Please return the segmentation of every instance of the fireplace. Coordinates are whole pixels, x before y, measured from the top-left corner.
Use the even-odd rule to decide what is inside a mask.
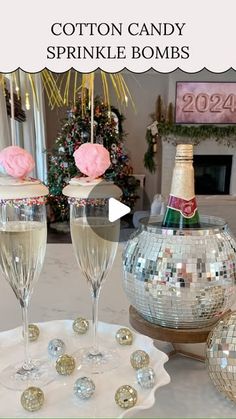
[[[222,197],[232,196],[236,198],[236,147],[229,147],[221,142],[217,142],[210,139],[206,139],[194,147],[194,166],[196,174],[196,194],[207,197],[207,195],[211,196]],[[175,162],[175,157],[176,149],[175,144],[162,139],[161,168],[161,193],[163,197],[168,198],[171,186],[172,175]]]
[[[195,184],[195,191],[197,195],[226,195],[230,193],[230,183],[232,164],[232,155],[194,155]]]

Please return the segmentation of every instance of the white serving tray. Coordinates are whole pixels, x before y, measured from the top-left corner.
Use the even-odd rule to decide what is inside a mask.
[[[167,355],[154,347],[152,339],[134,332],[134,340],[131,346],[119,346],[115,339],[116,331],[123,326],[99,322],[99,339],[103,346],[118,349],[122,361],[119,368],[100,375],[91,376],[96,386],[96,391],[91,399],[84,401],[76,399],[73,393],[73,385],[78,376],[89,375],[82,370],[75,370],[71,376],[64,377],[57,375],[55,380],[43,388],[45,399],[42,409],[34,413],[29,413],[24,410],[20,403],[21,392],[9,390],[0,385],[0,417],[54,417],[58,418],[87,417],[101,418],[110,417],[133,417],[139,411],[152,407],[155,401],[155,393],[157,389],[169,383],[171,379],[163,366],[168,359]],[[42,323],[38,323],[40,330],[40,336],[37,342],[30,343],[31,356],[36,357],[47,357],[47,344],[53,338],[60,338],[66,343],[66,353],[71,354],[77,349],[81,347],[89,346],[91,337],[90,333],[79,336],[75,335],[72,329],[72,320],[61,320]],[[21,360],[23,355],[22,329],[19,328],[0,333],[0,369]],[[137,349],[142,349],[149,353],[150,359],[150,365],[154,368],[157,380],[155,386],[149,390],[142,389],[136,381],[135,371],[130,364],[130,354]],[[124,384],[132,385],[138,392],[138,400],[136,406],[128,410],[124,410],[117,406],[114,400],[114,396],[117,388]]]

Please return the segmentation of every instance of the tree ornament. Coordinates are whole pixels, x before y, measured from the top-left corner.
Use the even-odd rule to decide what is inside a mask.
[[[130,357],[130,361],[133,368],[137,370],[138,369],[145,367],[149,365],[150,359],[148,353],[142,350],[137,350],[133,352]]]
[[[60,356],[64,354],[65,350],[65,343],[60,339],[56,338],[51,340],[50,341],[48,345],[48,352],[50,356],[58,358],[58,356]]]
[[[98,144],[102,144],[103,146],[103,137],[99,134],[100,135],[96,136],[96,143]]]
[[[93,381],[90,378],[86,377],[81,377],[76,380],[76,381],[73,388],[75,396],[79,398],[80,399],[88,399],[94,394],[95,390],[95,385]]]
[[[87,332],[89,328],[89,321],[84,318],[80,317],[76,318],[78,319],[75,319],[72,325],[74,332],[78,334],[83,334],[87,333]]]
[[[97,117],[101,116],[101,111],[99,106],[96,106],[95,111],[95,116]]]
[[[44,402],[44,394],[42,390],[40,388],[36,387],[29,387],[22,393],[21,398],[21,404],[26,411],[33,412],[37,411],[43,406]]]
[[[62,146],[61,145],[58,149],[59,154],[64,154],[65,152],[65,148]]]
[[[82,140],[84,141],[88,141],[89,137],[89,133],[86,131],[82,131],[80,135]]]
[[[155,384],[156,377],[153,368],[147,366],[147,367],[142,368],[137,370],[136,375],[137,381],[139,385],[143,388],[148,389],[152,388]]]
[[[128,385],[121,385],[123,386],[119,387],[115,394],[115,400],[118,406],[119,406],[122,408],[127,409],[132,407],[136,404],[137,400],[137,392],[132,386]]]
[[[116,341],[121,345],[131,345],[133,341],[133,335],[130,329],[126,328],[120,328],[116,333]]]
[[[70,375],[72,374],[74,370],[76,365],[75,360],[72,356],[65,354],[60,356],[59,356],[56,362],[56,371],[61,375]]]

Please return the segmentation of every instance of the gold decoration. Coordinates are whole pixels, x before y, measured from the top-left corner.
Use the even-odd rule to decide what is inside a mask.
[[[150,357],[149,357],[148,353],[142,350],[136,350],[131,354],[130,359],[131,364],[134,369],[139,369],[148,366],[150,361]]]
[[[74,370],[76,365],[75,360],[72,356],[65,354],[60,356],[59,356],[56,362],[56,371],[61,375],[68,375],[72,374]]]
[[[26,110],[30,110],[30,105],[29,94],[27,91],[25,94],[25,106]]]
[[[118,73],[114,74],[108,74],[100,70],[101,81],[102,80],[103,91],[103,95],[104,103],[110,108],[110,88],[112,87],[115,93],[118,102],[123,106],[127,106],[130,99],[130,102],[135,110],[135,106],[130,92],[122,74]],[[95,73],[91,73],[89,74],[82,74],[82,79],[81,86],[77,87],[77,92],[81,91],[82,106],[87,104],[85,100],[86,96],[85,91],[88,90],[89,98],[93,97],[94,89],[94,83]]]
[[[172,103],[170,102],[168,105],[167,111],[166,122],[171,125],[174,123],[174,108]]]
[[[115,400],[118,406],[119,406],[122,408],[127,409],[132,407],[136,404],[137,400],[137,392],[134,388],[129,385],[121,385],[123,386],[119,387],[115,394]]]
[[[126,328],[120,328],[116,333],[116,341],[121,345],[131,345],[133,341],[133,335],[130,329]]]
[[[42,390],[40,388],[36,387],[29,387],[22,393],[21,398],[21,404],[25,410],[29,411],[30,412],[34,412],[38,410],[43,406],[44,400],[44,394]]]
[[[72,325],[74,332],[78,334],[84,334],[88,331],[89,327],[89,322],[85,318],[79,317],[76,319],[75,319]]]
[[[85,90],[88,90],[89,98],[92,99],[94,92],[94,83],[95,75],[99,74],[99,72],[92,72],[88,74],[83,74],[79,73],[74,70],[70,70],[61,75],[56,75],[45,68],[40,74],[44,90],[47,97],[50,108],[69,106],[76,103],[77,97],[79,93],[81,94],[82,106],[85,105]],[[115,93],[117,100],[121,105],[127,106],[129,101],[130,101],[135,110],[135,106],[130,92],[122,74],[118,73],[114,74],[110,74],[100,71],[100,75],[102,81],[104,102],[109,108],[110,104],[110,90],[113,89]],[[37,106],[38,106],[38,98],[35,80],[36,74],[25,73],[27,76],[25,90],[29,96],[31,94]],[[19,70],[17,70],[11,74],[15,83],[15,89],[18,97],[20,97],[20,87],[17,81],[19,78]],[[4,73],[0,73],[0,85],[2,85],[4,90],[5,78]],[[27,98],[27,108],[29,109],[30,105]]]
[[[158,95],[156,102],[155,118],[153,119],[155,119],[159,122],[161,121],[163,114],[163,103],[161,95]]]
[[[28,327],[28,338],[30,342],[33,342],[37,340],[39,336],[40,332],[40,331],[39,327],[35,324],[29,324]]]

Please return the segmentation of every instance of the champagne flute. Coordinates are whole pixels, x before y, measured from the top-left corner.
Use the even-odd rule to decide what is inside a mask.
[[[0,268],[2,275],[11,287],[21,306],[23,323],[24,353],[24,362],[14,365],[10,365],[0,372],[0,381],[6,387],[13,389],[24,389],[26,384],[43,385],[47,383],[53,379],[52,369],[47,360],[32,360],[29,353],[28,322],[28,309],[33,289],[41,271],[45,255],[47,234],[46,217],[44,198],[40,200],[28,198],[23,200],[13,200],[9,199],[1,201],[0,210]]]
[[[119,220],[111,223],[108,219],[108,199],[97,199],[95,204],[94,199],[86,199],[69,199],[70,205],[70,227],[73,246],[77,261],[83,276],[89,284],[92,297],[92,315],[93,341],[91,347],[78,350],[75,355],[78,357],[82,365],[87,367],[93,373],[100,373],[118,366],[118,351],[101,348],[98,344],[97,334],[98,318],[98,302],[101,288],[112,266],[116,254],[119,238],[120,225]]]

